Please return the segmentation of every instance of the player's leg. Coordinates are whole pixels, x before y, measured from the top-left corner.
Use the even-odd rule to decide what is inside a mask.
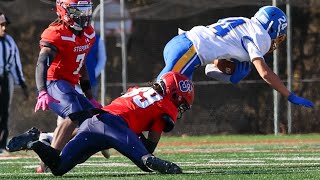
[[[8,82],[7,78],[2,76],[0,80],[0,85],[1,83],[0,90],[0,149],[5,149],[7,141],[8,133],[8,117],[9,113],[8,109],[9,103]]]
[[[53,138],[53,134],[55,133],[51,132],[41,132],[38,140],[47,145],[50,146]],[[51,172],[50,168],[43,162],[41,161],[36,171],[38,173],[46,173]],[[57,125],[59,125],[64,119],[62,117],[58,116],[57,121]],[[74,137],[78,129],[77,127],[72,134],[72,137]]]
[[[85,109],[89,109],[92,108],[91,102],[89,101],[88,100],[86,97],[82,96],[78,96],[79,101],[82,105],[84,110]],[[109,149],[105,149],[101,151],[101,153],[106,159],[110,158],[110,154]],[[92,91],[94,99],[96,99],[95,94],[94,96],[95,92],[97,96],[98,87],[97,89],[97,86],[92,86]],[[77,93],[78,91],[81,95],[82,94],[84,93],[81,93],[82,91],[81,92],[78,90],[77,89],[78,86],[76,86]]]
[[[57,121],[57,126],[54,132],[53,133],[52,139],[50,145],[51,143],[51,146],[57,149],[62,150],[62,149],[64,146],[76,133],[78,125],[78,123],[76,122],[71,121],[71,119],[67,118],[63,118],[60,116],[58,116]],[[68,133],[67,135],[65,134]],[[69,137],[71,138],[66,138]]]
[[[44,143],[44,144],[51,145],[54,133],[52,132],[41,132],[38,140]],[[76,128],[72,134],[72,138],[73,137],[76,135],[78,128]]]
[[[40,141],[46,144],[49,144],[49,146],[52,142],[53,137],[53,133],[42,132],[40,135],[39,140]],[[47,167],[46,166],[45,164],[40,162],[40,166],[37,168],[37,172],[40,173],[46,172]],[[105,149],[101,151],[101,153],[106,159],[110,158],[110,154],[109,149]],[[57,126],[58,126],[65,120],[60,116],[58,116],[57,121]],[[77,128],[73,131],[72,136],[73,138],[76,135],[78,128]]]
[[[1,152],[5,152],[5,149],[7,144],[7,140],[9,132],[8,127],[9,116],[11,101],[12,103],[12,98],[14,87],[14,81],[13,77],[9,74],[1,80],[2,86],[0,90],[2,95],[1,100],[0,99],[2,106],[0,111],[1,113],[0,118],[0,124],[1,128],[0,135],[0,150]]]
[[[127,157],[141,169],[144,171],[157,171],[161,173],[166,173],[170,174],[175,173],[183,173],[179,166],[171,162],[165,161],[155,157],[148,152],[141,141],[135,133],[130,129],[128,127],[127,123],[121,117],[106,113],[98,115],[98,117],[104,124],[104,132],[106,143]]]
[[[57,126],[54,132],[54,133],[51,145],[54,148],[60,150],[62,150],[66,143],[72,138],[72,134],[75,129],[78,125],[76,121],[72,121],[68,118],[67,118],[58,126]]]
[[[49,165],[52,170],[56,170],[54,168],[59,166],[60,158],[59,156],[60,152],[49,145],[45,144],[38,140],[41,132],[36,128],[33,127],[24,133],[20,135],[13,137],[9,142],[7,146],[8,151],[13,152],[23,150],[29,150],[33,149],[45,163]]]
[[[3,124],[3,115],[4,101],[4,97],[5,97],[2,90],[3,88],[3,76],[0,75],[0,148],[3,148],[3,150],[5,145],[2,144],[4,144],[4,140],[3,135],[5,126],[4,128]]]
[[[48,165],[54,174],[56,174],[56,170],[60,165],[60,155],[59,157],[60,152],[49,145],[45,144],[42,142],[38,140],[41,132],[36,128],[33,127],[24,133],[20,135],[13,137],[9,142],[7,148],[10,152],[13,152],[23,150],[31,150],[31,149],[35,151],[43,162]]]
[[[44,143],[38,140],[40,135],[40,130],[33,128],[24,133],[20,135],[15,137],[9,141],[8,148],[9,151],[13,152],[21,150],[31,149],[35,151],[43,162],[48,165],[52,173],[57,176],[61,176],[71,170],[76,165],[85,161],[92,155],[106,148],[110,148],[105,144],[104,128],[104,124],[95,117],[93,117],[82,123],[76,136],[70,141],[66,145],[63,149],[60,156],[60,151],[59,151]]]
[[[55,175],[60,175],[59,172],[60,163],[61,163],[60,151],[51,147],[51,146],[44,143],[38,140],[38,141],[33,142],[29,145],[32,150],[37,153],[41,160],[41,162],[44,166],[44,167],[48,169],[46,172],[50,172],[50,171]]]
[[[74,88],[68,82],[61,80],[56,81],[50,81],[48,85],[48,92],[51,96],[60,101],[60,103],[50,103],[50,107],[58,116],[57,122],[57,126],[53,134],[53,137],[50,143],[52,147],[56,149],[61,151],[65,145],[72,137],[73,133],[78,125],[76,121],[72,121],[67,117],[70,112],[78,110],[82,110],[81,104],[77,98],[78,94]],[[40,164],[36,172],[39,173],[48,172],[47,166],[41,161]]]
[[[100,121],[95,117],[88,119],[82,123],[75,137],[67,143],[67,145],[63,149],[61,153],[61,159],[59,167],[56,171],[58,175],[62,175],[69,171],[78,164],[82,163],[88,159],[92,155],[104,149],[109,148],[107,144],[106,145],[106,140],[104,134],[104,124]]]
[[[89,100],[84,97],[83,95],[78,93],[68,82],[61,80],[57,81],[52,81],[48,86],[48,92],[53,98],[58,99],[61,103],[51,103],[50,108],[56,113],[64,119],[57,127],[54,132],[54,137],[51,146],[58,150],[62,150],[66,143],[70,140],[75,129],[78,125],[78,122],[70,119],[68,116],[72,113],[84,110],[85,109],[94,107]]]
[[[179,35],[170,40],[166,45],[163,52],[163,56],[165,61],[165,66],[158,76],[157,77],[157,81],[164,74],[170,71],[179,72],[184,75],[191,79],[193,74],[194,70],[201,65],[201,62],[194,47],[192,42],[186,37],[185,33],[180,35]]]
[[[94,106],[84,95],[77,92],[74,87],[73,87],[67,82],[63,80],[58,80],[56,81],[51,81],[49,85],[48,86],[48,92],[53,98],[57,99],[61,102],[59,103],[50,103],[50,109],[54,111],[57,115],[62,117],[64,119],[70,115],[72,113],[81,111],[87,109],[94,108]]]

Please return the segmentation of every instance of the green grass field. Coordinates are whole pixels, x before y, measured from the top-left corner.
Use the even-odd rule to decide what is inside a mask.
[[[115,151],[111,150],[112,155],[110,159],[104,159],[99,152],[84,163],[77,166],[67,174],[60,178],[55,177],[49,173],[41,174],[36,174],[35,170],[38,164],[38,160],[34,153],[30,152],[24,152],[12,153],[7,157],[0,157],[0,178],[11,179],[85,179],[170,179],[178,180],[179,179],[250,179],[282,180],[287,179],[293,180],[298,179],[320,179],[320,134],[309,134],[307,135],[282,135],[276,136],[272,135],[224,136],[177,137],[163,137],[155,153],[158,157],[175,162],[182,167],[184,173],[177,175],[165,175],[154,173],[146,173],[141,171],[129,160]]]

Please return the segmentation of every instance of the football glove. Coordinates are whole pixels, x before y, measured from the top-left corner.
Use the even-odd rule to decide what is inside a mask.
[[[313,108],[314,106],[314,104],[310,101],[301,97],[297,96],[292,93],[291,92],[287,99],[292,103],[297,105],[304,106],[309,108]]]
[[[241,62],[235,59],[232,59],[234,62],[236,66],[235,69],[234,73],[232,74],[230,78],[230,82],[233,82],[231,83],[236,84],[246,77],[249,73],[251,69],[250,68],[250,62]]]
[[[61,102],[55,99],[51,96],[50,96],[46,90],[41,90],[37,98],[37,102],[35,108],[35,112],[39,110],[41,107],[43,111],[50,109],[49,108],[49,103],[52,102],[56,103],[60,103]]]

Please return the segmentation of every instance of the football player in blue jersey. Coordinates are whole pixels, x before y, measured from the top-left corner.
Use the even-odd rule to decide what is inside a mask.
[[[260,8],[257,12],[251,19],[243,17],[232,17],[221,19],[217,22],[208,26],[196,26],[188,31],[182,31],[167,43],[164,49],[163,54],[165,62],[165,66],[156,79],[158,79],[165,73],[169,71],[179,72],[192,79],[193,73],[198,66],[206,66],[205,71],[206,75],[220,81],[236,84],[246,77],[250,71],[250,64],[253,64],[262,79],[281,94],[287,98],[291,103],[307,107],[312,107],[315,105],[310,101],[298,96],[288,90],[278,77],[265,62],[264,55],[275,50],[285,39],[288,24],[286,15],[282,10],[274,6],[265,6]],[[219,59],[233,59],[236,67],[234,73],[230,75],[221,72],[214,63]]]

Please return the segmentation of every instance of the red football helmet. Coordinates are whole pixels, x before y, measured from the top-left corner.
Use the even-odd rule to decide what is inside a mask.
[[[90,25],[90,23],[92,15],[92,8],[93,4],[92,4],[91,0],[56,0],[56,11],[60,19],[70,26],[72,28],[78,31],[80,31],[84,28]]]
[[[192,81],[190,80],[185,76],[177,72],[168,72],[164,74],[163,74],[159,80],[155,83],[159,84],[163,91],[165,96],[168,96],[171,100],[176,106],[179,110],[181,114],[182,113],[191,108],[191,106],[194,100],[194,87]]]

